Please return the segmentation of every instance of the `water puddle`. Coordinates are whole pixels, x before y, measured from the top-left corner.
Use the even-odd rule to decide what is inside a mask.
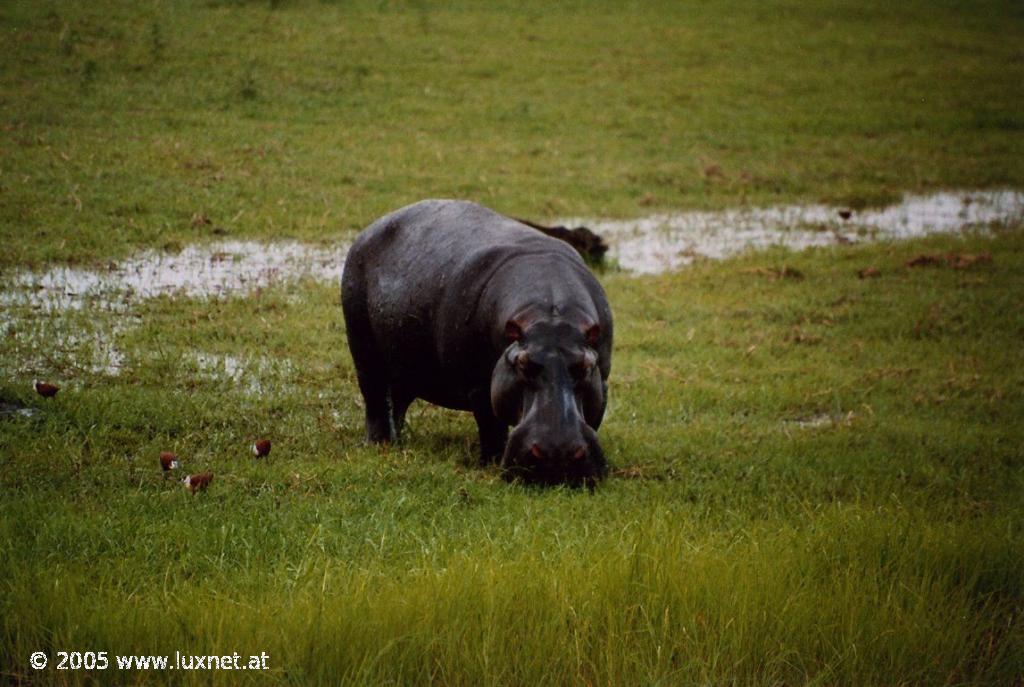
[[[43,272],[22,272],[0,295],[0,305],[11,306],[22,305],[46,311],[54,311],[94,307],[120,312],[128,309],[135,302],[160,296],[211,297],[246,293],[286,280],[291,281],[308,277],[321,281],[339,281],[347,247],[325,248],[294,242],[229,241],[205,245],[190,245],[177,254],[146,251],[119,262],[113,262],[101,270],[73,267],[55,267]]]
[[[881,209],[851,212],[825,205],[800,205],[656,215],[632,220],[570,219],[559,223],[588,226],[603,236],[610,246],[609,255],[625,270],[640,274],[652,274],[680,268],[699,258],[723,259],[748,250],[778,246],[795,250],[876,239],[904,239],[1024,220],[1024,193],[1016,191],[950,192],[906,197],[900,204]],[[328,248],[294,242],[233,241],[189,246],[175,255],[148,250],[99,270],[60,266],[41,272],[22,272],[0,290],[0,306],[23,305],[47,311],[95,307],[116,311],[126,311],[133,303],[158,296],[215,297],[246,293],[280,282],[306,278],[335,283],[339,281],[347,249],[343,244]]]
[[[25,406],[17,401],[10,401],[0,400],[0,419],[19,418],[32,418],[39,414],[39,410],[35,408]]]
[[[64,378],[83,374],[117,376],[125,366],[125,354],[115,345],[119,336],[135,326],[129,312],[142,301],[160,296],[215,297],[244,294],[282,282],[310,278],[324,282],[339,281],[346,251],[344,246],[328,248],[294,242],[229,241],[206,245],[192,245],[175,254],[147,251],[96,269],[60,266],[39,272],[25,271],[0,285],[0,335],[5,335],[0,358],[0,372],[29,377],[36,374],[49,374]],[[243,376],[240,361],[197,358],[196,362],[202,377],[218,376],[227,381],[240,383],[253,394],[261,391],[256,375],[266,367],[247,365]]]
[[[601,235],[609,245],[609,257],[623,269],[636,274],[655,274],[681,268],[698,259],[723,259],[748,251],[778,246],[793,250],[874,240],[900,240],[1024,221],[1024,193],[1017,191],[947,192],[921,196],[907,196],[898,204],[886,208],[857,211],[824,205],[798,205],[702,212],[686,212],[656,215],[632,220],[611,220],[572,218],[557,221],[566,226],[584,225]]]
[[[55,267],[42,271],[20,271],[0,281],[0,334],[7,337],[0,349],[0,367],[19,376],[54,372],[117,375],[125,365],[125,355],[115,347],[116,337],[133,327],[132,308],[144,300],[162,296],[216,298],[248,294],[258,289],[306,278],[338,285],[348,247],[344,245],[321,246],[294,242],[231,241],[191,246],[175,254],[147,250],[101,268]],[[746,251],[778,246],[794,250],[872,240],[896,240],[1024,222],[1024,192],[1009,191],[951,192],[905,197],[901,203],[886,208],[857,211],[823,205],[801,205],[663,214],[630,220],[571,219],[558,222],[567,226],[586,225],[601,235],[609,245],[609,257],[630,274],[653,274],[681,268],[698,259],[723,259]],[[263,392],[258,380],[271,372],[263,365],[226,356],[198,358],[194,360],[200,374],[237,382],[253,393]]]
[[[817,413],[783,420],[784,426],[790,426],[802,429],[818,429],[828,427],[832,428],[850,426],[854,421],[857,415],[852,411],[834,414],[826,413]]]
[[[237,390],[250,395],[262,395],[276,388],[284,388],[283,380],[292,370],[292,362],[287,359],[273,359],[262,356],[240,356],[226,355],[203,352],[195,352],[189,355],[190,362],[200,377],[209,381],[229,383]]]
[[[0,350],[0,374],[29,377],[57,372],[62,376],[117,376],[126,365],[126,357],[116,344],[116,338],[130,326],[123,318],[113,319],[85,311],[73,311],[42,313],[29,309],[6,309],[0,311],[0,335],[4,336]]]

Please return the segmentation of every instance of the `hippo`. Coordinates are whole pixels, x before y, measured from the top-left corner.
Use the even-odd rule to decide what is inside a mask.
[[[424,200],[383,216],[360,233],[348,253],[342,277],[342,301],[348,341],[365,407],[366,436],[373,443],[396,440],[410,403],[417,398],[447,408],[472,412],[478,426],[481,465],[499,462],[506,479],[538,484],[593,487],[607,473],[607,462],[596,436],[606,409],[613,336],[612,313],[604,290],[573,247],[476,203],[454,200]]]

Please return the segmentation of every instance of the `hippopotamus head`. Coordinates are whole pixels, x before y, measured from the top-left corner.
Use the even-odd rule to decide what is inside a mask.
[[[540,484],[565,484],[590,487],[606,473],[607,465],[594,429],[600,422],[604,407],[604,387],[595,347],[600,335],[600,325],[589,323],[578,325],[563,321],[539,321],[524,327],[515,319],[508,321],[505,333],[507,346],[494,367],[491,382],[491,402],[494,413],[502,421],[512,427],[502,460],[506,476]]]

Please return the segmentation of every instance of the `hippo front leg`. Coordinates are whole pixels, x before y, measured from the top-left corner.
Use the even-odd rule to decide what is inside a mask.
[[[600,428],[607,407],[608,395],[608,386],[606,381],[602,380],[601,384],[602,390],[602,395],[601,399],[600,410],[593,422],[589,423],[592,428],[595,432]]]
[[[474,405],[474,417],[477,423],[480,442],[480,465],[487,465],[497,463],[503,456],[508,438],[508,426],[495,416],[490,406],[489,395],[485,393],[471,394]]]

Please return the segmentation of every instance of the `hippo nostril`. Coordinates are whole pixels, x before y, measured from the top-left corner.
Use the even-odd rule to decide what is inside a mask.
[[[530,449],[531,454],[538,459],[543,459],[544,455],[538,443],[533,443]]]
[[[583,459],[586,455],[587,451],[585,445],[580,444],[570,454],[572,460],[577,461]]]

